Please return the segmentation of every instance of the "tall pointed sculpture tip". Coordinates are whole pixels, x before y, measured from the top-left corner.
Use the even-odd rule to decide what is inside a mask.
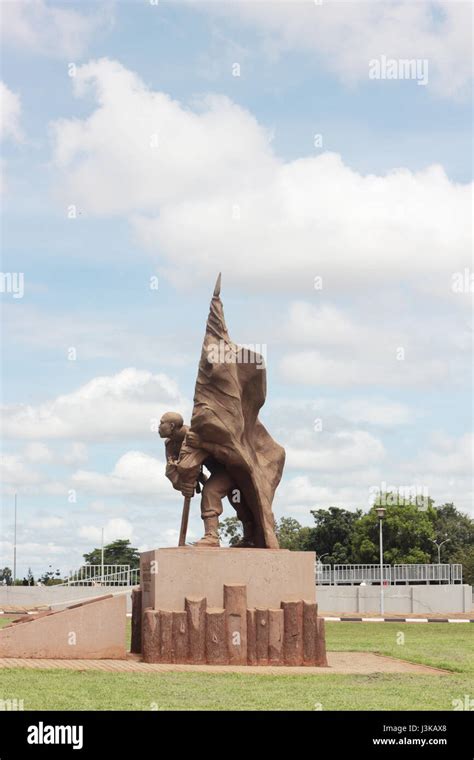
[[[213,297],[217,298],[220,294],[221,286],[221,273],[219,273],[215,286],[213,294]]]

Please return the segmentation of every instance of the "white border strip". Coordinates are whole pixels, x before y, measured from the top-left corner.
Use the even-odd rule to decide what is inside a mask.
[[[325,621],[330,622],[358,622],[379,623],[383,622],[400,623],[408,623],[412,622],[417,623],[429,623],[427,622],[436,623],[469,623],[474,622],[470,619],[453,619],[445,618],[438,620],[423,618],[408,618],[390,619],[388,620],[384,618],[366,618],[362,617],[356,620],[338,617],[328,617],[322,616]]]
[[[362,622],[372,622],[376,623],[381,622],[385,622],[385,619],[383,618],[362,618]]]

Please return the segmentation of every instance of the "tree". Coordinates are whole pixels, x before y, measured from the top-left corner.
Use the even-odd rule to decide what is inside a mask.
[[[12,583],[12,571],[9,567],[5,567],[2,569],[0,569],[0,581],[2,584],[5,580],[5,585],[11,585]]]
[[[140,556],[137,548],[131,546],[129,539],[119,539],[104,546],[104,564],[109,565],[129,565],[131,569],[138,568],[140,563]],[[87,565],[102,565],[102,553],[100,548],[95,548],[90,553],[82,555]]]
[[[324,561],[328,563],[353,563],[351,541],[355,526],[363,512],[359,509],[352,511],[332,506],[328,509],[311,510],[315,523],[315,527],[309,528],[303,528],[300,538],[300,550],[315,551],[318,557],[325,555]]]
[[[276,534],[279,542],[280,548],[296,551],[301,550],[302,527],[296,519],[289,517],[282,517],[279,522],[276,522]]]
[[[463,567],[463,583],[474,585],[474,546],[473,545],[456,550],[458,551],[449,557],[449,563],[460,563]]]
[[[56,569],[54,572],[51,565],[49,565],[49,569],[43,575],[38,578],[39,581],[45,585],[55,585],[61,583],[61,577],[60,570]],[[28,583],[24,584],[28,586]]]
[[[434,509],[431,505],[424,509],[420,509],[419,505],[411,503],[393,503],[391,499],[385,497],[382,503],[387,505],[385,516],[383,520],[383,536],[384,562],[388,564],[409,563],[427,563],[431,562],[432,546],[431,540],[434,536]],[[379,520],[375,505],[368,512],[360,517],[354,527],[354,533],[352,539],[352,554],[354,563],[379,563]]]
[[[280,548],[296,551],[303,550],[304,539],[308,528],[302,527],[296,519],[289,517],[282,517],[280,521],[276,521],[276,532],[279,542]],[[225,519],[219,523],[219,533],[220,539],[228,541],[230,546],[234,546],[239,542],[242,537],[242,524],[236,516],[225,518]]]
[[[227,540],[230,546],[234,546],[242,539],[242,525],[236,516],[235,516],[225,518],[222,522],[219,522],[219,536],[221,540]]]
[[[438,543],[448,538],[448,542],[444,544],[441,550],[441,562],[457,562],[453,558],[474,545],[474,520],[467,515],[457,510],[453,503],[447,503],[435,508],[432,514],[434,530],[434,537]],[[437,547],[432,543],[432,553],[433,561],[438,562],[438,554]]]

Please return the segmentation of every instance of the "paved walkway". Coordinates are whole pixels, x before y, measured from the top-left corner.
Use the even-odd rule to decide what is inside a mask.
[[[276,666],[236,666],[226,665],[220,666],[198,665],[162,664],[143,663],[138,655],[128,655],[126,660],[23,659],[13,658],[0,658],[0,668],[24,668],[40,670],[48,669],[81,671],[88,670],[119,673],[157,673],[180,672],[211,673],[233,673],[267,675],[314,675],[337,674],[408,673],[434,675],[449,675],[448,671],[408,662],[394,658],[371,653],[357,652],[328,652],[328,668]]]

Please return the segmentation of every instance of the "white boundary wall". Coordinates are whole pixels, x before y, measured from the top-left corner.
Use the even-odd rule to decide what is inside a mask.
[[[384,587],[384,613],[418,613],[422,614],[437,613],[470,613],[472,609],[472,590],[470,585],[462,584],[438,585],[390,586]],[[316,593],[319,612],[370,613],[380,611],[380,586],[326,586],[318,585]]]

